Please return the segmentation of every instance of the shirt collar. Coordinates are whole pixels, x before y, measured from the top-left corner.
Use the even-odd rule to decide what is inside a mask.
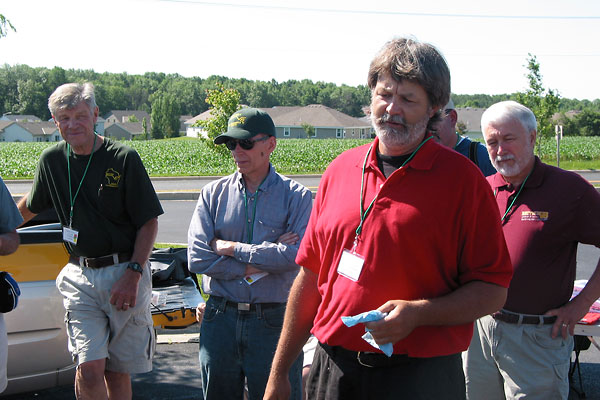
[[[546,167],[537,156],[534,156],[534,165],[531,174],[525,183],[525,187],[539,187],[543,183]],[[505,180],[503,176],[499,172],[494,175],[490,177],[490,182],[493,189],[499,191],[506,190],[510,192],[514,192],[515,188]]]
[[[433,140],[428,140],[417,152],[413,158],[409,161],[407,165],[414,169],[421,170],[428,170],[432,168],[436,156],[442,146]],[[379,170],[377,160],[377,150],[379,142],[379,138],[377,136],[372,143],[372,149],[369,154],[366,167],[375,170]],[[358,165],[361,169],[365,158],[362,158],[357,165]],[[425,136],[424,139],[426,139],[432,135],[429,131]]]
[[[269,171],[264,181],[260,186],[258,190],[263,191],[268,191],[268,189],[273,183],[275,179],[276,173],[275,167],[271,164],[269,164]],[[238,187],[240,191],[245,190],[245,184],[242,175],[238,170],[234,174],[234,182],[237,182]]]

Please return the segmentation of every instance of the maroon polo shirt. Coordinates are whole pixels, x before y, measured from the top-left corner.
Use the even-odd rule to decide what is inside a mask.
[[[500,214],[504,215],[515,195],[517,199],[503,222],[503,228],[512,263],[514,268],[514,274],[508,290],[508,297],[504,308],[510,311],[529,314],[543,314],[549,310],[562,306],[570,299],[576,274],[576,254],[578,242],[600,246],[600,195],[594,187],[578,174],[544,164],[536,157],[533,170],[520,194],[517,196],[519,187],[513,187],[507,183],[499,173],[486,178],[494,191]]]

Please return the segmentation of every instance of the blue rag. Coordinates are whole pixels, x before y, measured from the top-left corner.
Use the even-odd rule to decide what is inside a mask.
[[[373,311],[364,312],[360,314],[353,316],[341,316],[342,321],[346,326],[351,327],[359,323],[363,323],[367,322],[376,321],[384,318],[388,314],[377,310],[371,310]],[[380,346],[375,341],[370,333],[369,329],[365,328],[366,333],[361,337],[366,341],[372,346],[380,350],[390,358],[393,353],[393,343],[387,343]]]

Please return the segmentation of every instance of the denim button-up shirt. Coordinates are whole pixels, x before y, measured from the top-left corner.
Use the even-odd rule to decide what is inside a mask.
[[[189,226],[188,237],[188,265],[191,272],[203,274],[203,289],[206,293],[224,297],[230,301],[255,303],[272,302],[285,303],[291,286],[299,268],[295,260],[300,241],[293,246],[275,242],[285,232],[296,232],[302,240],[308,221],[312,205],[312,196],[309,190],[297,182],[279,174],[271,167],[265,180],[254,195],[247,195],[247,206],[244,198],[245,188],[242,176],[239,172],[212,182],[203,188]],[[237,242],[233,257],[216,255],[209,243],[215,238]],[[269,274],[251,285],[244,280],[246,267],[249,264]],[[249,224],[247,219],[251,220],[256,208],[252,234],[252,243],[248,243]]]

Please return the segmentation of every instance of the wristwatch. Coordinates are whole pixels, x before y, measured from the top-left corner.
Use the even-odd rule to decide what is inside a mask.
[[[137,262],[130,262],[127,264],[127,268],[132,270],[141,274],[143,273],[143,269],[139,263]]]

